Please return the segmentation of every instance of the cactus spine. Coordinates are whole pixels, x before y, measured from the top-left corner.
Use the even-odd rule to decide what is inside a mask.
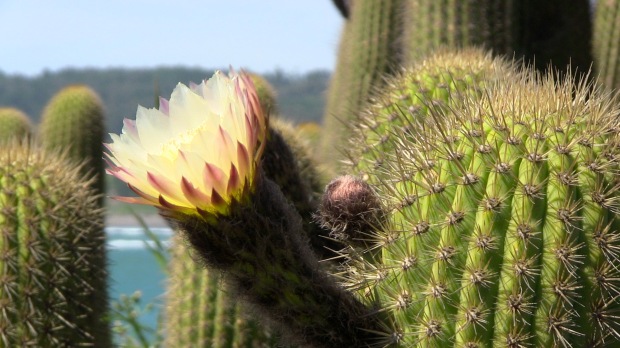
[[[104,193],[105,189],[104,180],[104,163],[102,159],[103,147],[103,137],[105,129],[103,105],[98,95],[89,87],[82,85],[71,85],[58,92],[48,103],[44,109],[39,127],[39,139],[45,148],[61,151],[66,151],[71,158],[78,163],[85,161],[89,163],[82,168],[89,174],[97,177],[92,186],[100,193]]]
[[[8,107],[0,107],[0,143],[4,143],[10,141],[10,139],[14,139],[19,142],[23,139],[30,136],[32,131],[32,125],[27,115],[20,110]]]
[[[451,51],[443,49],[436,52],[412,68],[406,68],[388,80],[384,93],[377,95],[367,109],[358,115],[356,132],[348,154],[349,162],[359,175],[366,175],[366,171],[373,170],[378,173],[384,165],[385,157],[389,155],[396,143],[402,140],[412,140],[408,130],[425,119],[433,108],[445,108],[456,107],[463,96],[478,97],[482,95],[484,86],[506,76],[514,75],[514,68],[502,60],[493,58],[488,54],[476,49],[463,49],[456,55]],[[399,117],[399,113],[408,113],[408,118]],[[399,132],[393,131],[399,128]]]
[[[0,345],[8,347],[62,347],[85,346],[107,347],[110,343],[110,333],[108,323],[104,320],[105,312],[101,310],[101,303],[106,303],[107,288],[102,286],[107,275],[105,267],[98,262],[105,253],[105,239],[103,233],[103,212],[97,205],[98,194],[89,189],[90,182],[80,174],[81,168],[54,152],[50,153],[27,143],[21,144],[14,143],[0,149],[0,247],[2,256],[0,260]]]
[[[395,136],[389,139],[390,153],[381,158],[382,167],[364,171],[389,212],[388,220],[374,231],[373,250],[368,256],[352,252],[352,269],[348,271],[349,283],[369,305],[377,305],[390,313],[393,333],[389,342],[404,347],[479,347],[502,346],[569,347],[618,346],[620,339],[616,314],[620,309],[617,262],[620,239],[617,184],[619,114],[608,98],[597,90],[590,93],[587,83],[575,84],[570,76],[557,83],[552,75],[542,79],[528,69],[520,74],[499,75],[499,79],[486,79],[482,94],[459,92],[458,107],[447,107],[427,101],[427,117],[417,117],[401,106],[399,113],[389,113],[398,121],[385,124]],[[386,110],[403,101],[386,92],[384,102]],[[365,154],[372,163],[380,151],[369,151]],[[419,86],[413,82],[412,94],[417,93]]]

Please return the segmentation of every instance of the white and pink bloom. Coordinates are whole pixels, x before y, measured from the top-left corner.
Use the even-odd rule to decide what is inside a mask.
[[[217,71],[213,77],[197,85],[186,86],[180,83],[176,86],[169,100],[161,98],[159,109],[138,107],[136,120],[125,119],[121,135],[111,134],[112,143],[106,144],[109,167],[107,172],[125,182],[140,197],[115,197],[126,202],[152,205],[165,210],[200,215],[226,212],[232,200],[241,200],[244,193],[252,187],[258,164],[264,146],[267,129],[267,120],[261,109],[254,84],[245,73],[227,75]]]

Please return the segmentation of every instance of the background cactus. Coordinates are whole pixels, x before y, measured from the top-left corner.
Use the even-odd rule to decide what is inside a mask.
[[[364,171],[388,213],[387,220],[375,226],[368,241],[372,248],[362,253],[358,248],[348,254],[351,259],[343,275],[349,279],[345,284],[370,306],[378,306],[390,315],[391,334],[383,343],[406,347],[468,347],[491,346],[580,347],[617,346],[620,342],[617,314],[620,309],[618,263],[620,241],[617,185],[619,112],[608,97],[585,83],[575,84],[571,75],[557,83],[552,75],[542,78],[527,69],[523,73],[500,74],[498,79],[488,79],[481,94],[456,91],[461,99],[457,108],[442,107],[426,99],[429,113],[422,119],[402,108],[401,88],[395,93],[385,92],[384,106],[387,110],[399,103],[401,112],[389,113],[397,121],[384,124],[395,136],[389,139],[390,151],[381,158],[382,168]],[[364,153],[371,162],[378,159],[376,150]],[[411,96],[419,91],[417,79],[412,78]]]
[[[404,69],[388,80],[382,94],[377,94],[366,109],[358,114],[358,119],[352,122],[355,132],[348,149],[349,164],[354,167],[358,175],[364,176],[367,169],[377,173],[390,170],[390,167],[383,168],[386,155],[390,156],[395,144],[402,141],[414,140],[407,131],[426,118],[432,108],[445,108],[458,107],[461,98],[465,96],[473,98],[482,96],[486,85],[515,74],[514,66],[501,59],[494,58],[489,54],[477,49],[463,49],[457,54],[453,51],[443,49],[437,51],[413,67]],[[407,119],[398,116],[403,113],[408,113]]]
[[[32,130],[32,126],[30,120],[27,115],[22,112],[22,111],[15,108],[7,107],[0,107],[0,142],[5,143],[15,138],[18,142],[25,138],[30,137]]]
[[[620,85],[620,47],[617,46],[620,42],[620,1],[612,0],[601,0],[596,2],[594,14],[593,39],[594,68],[602,84],[608,88],[615,89]]]
[[[87,161],[87,165],[83,166],[84,172],[97,177],[93,182],[93,188],[100,193],[105,193],[104,174],[104,163],[102,159],[103,147],[103,139],[105,130],[103,105],[97,93],[85,85],[71,85],[61,90],[49,101],[44,110],[40,121],[38,137],[43,146],[49,149],[67,152],[70,158],[77,162]]]
[[[321,159],[330,165],[328,169],[337,173],[338,160],[342,158],[338,152],[345,143],[346,133],[345,125],[358,111],[362,110],[370,92],[374,86],[380,85],[384,75],[389,74],[401,63],[402,49],[399,45],[398,39],[402,34],[403,6],[406,0],[388,0],[384,1],[351,1],[349,7],[349,17],[342,30],[337,64],[330,83],[325,113],[323,120],[323,135],[321,145]]]
[[[247,310],[247,306],[235,299],[225,285],[221,276],[217,271],[210,271],[191,257],[191,253],[181,238],[175,237],[172,242],[169,270],[168,289],[166,293],[165,324],[165,339],[164,346],[169,347],[211,347],[215,348],[230,347],[278,347],[278,338],[266,330],[265,326],[250,318],[251,312]]]
[[[590,46],[591,34],[590,5],[588,0],[578,0],[569,2],[558,0],[550,0],[543,3],[533,0],[475,0],[456,1],[452,0],[407,0],[404,9],[405,16],[402,42],[404,53],[404,63],[409,66],[438,48],[447,47],[454,49],[469,47],[481,47],[497,55],[509,58],[523,59],[541,71],[545,71],[550,65],[562,70],[570,63],[586,72],[592,61]]]
[[[65,347],[86,346],[109,347],[111,343],[109,325],[105,319],[107,307],[106,266],[101,264],[105,254],[105,237],[103,233],[103,212],[97,203],[99,196],[89,188],[92,180],[87,180],[80,172],[82,168],[56,152],[48,152],[26,142],[22,144],[15,143],[0,148],[0,228],[1,234],[0,283],[0,345],[8,347]]]
[[[323,119],[325,128],[321,148],[321,157],[333,168],[338,168],[346,138],[351,132],[345,126],[355,119],[375,91],[383,88],[384,78],[398,71],[399,66],[409,67],[436,49],[446,47],[454,49],[474,46],[486,48],[496,55],[525,60],[533,64],[540,70],[544,70],[551,65],[563,71],[568,62],[586,72],[592,61],[590,52],[591,28],[588,0],[571,1],[569,5],[565,1],[555,0],[545,2],[504,0],[500,1],[403,0],[386,2],[358,1],[346,2],[349,13],[341,38],[341,45],[335,70],[329,87],[327,104]]]

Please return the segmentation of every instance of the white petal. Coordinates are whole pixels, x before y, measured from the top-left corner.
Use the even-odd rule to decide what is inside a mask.
[[[136,126],[142,146],[148,149],[160,149],[162,142],[166,142],[170,137],[170,118],[157,109],[149,109],[139,106],[138,109],[136,119]]]

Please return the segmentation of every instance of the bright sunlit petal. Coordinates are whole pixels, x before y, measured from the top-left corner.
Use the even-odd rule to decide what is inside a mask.
[[[107,153],[108,173],[125,182],[140,197],[118,197],[124,202],[154,205],[164,210],[195,214],[201,216],[207,213],[226,213],[228,205],[235,200],[242,200],[245,193],[252,189],[257,167],[265,140],[267,122],[259,105],[254,85],[244,73],[227,76],[217,71],[211,79],[188,86],[178,83],[169,100],[160,97],[159,109],[138,108],[135,121],[125,120],[121,135],[111,134],[112,143],[106,144]]]

